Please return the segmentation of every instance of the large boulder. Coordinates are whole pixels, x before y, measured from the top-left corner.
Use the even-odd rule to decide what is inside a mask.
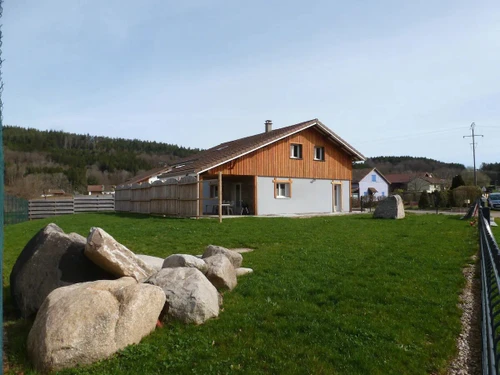
[[[208,266],[208,270],[206,276],[215,287],[220,290],[228,289],[231,290],[237,285],[236,271],[229,259],[225,255],[221,254],[217,254],[204,259]]]
[[[192,255],[182,254],[174,254],[169,256],[164,260],[162,268],[169,268],[184,267],[195,268],[199,270],[203,273],[206,274],[208,267],[206,263],[201,259],[197,257]]]
[[[147,284],[139,284],[131,276],[116,280],[82,283],[56,289],[46,298],[39,311],[28,337],[27,348],[34,365],[40,371],[45,372],[94,363],[110,356],[117,351],[129,345],[138,343],[141,339],[155,329],[156,323],[165,303],[165,295],[161,288]]]
[[[202,256],[203,259],[210,257],[214,255],[221,254],[227,257],[231,262],[234,268],[239,268],[242,264],[243,258],[241,254],[235,251],[219,246],[212,245],[208,245],[205,250]]]
[[[157,272],[153,268],[149,266],[126,247],[118,242],[101,228],[93,227],[90,231],[85,249],[85,255],[95,263],[110,273],[118,277],[131,276],[139,282],[142,282]]]
[[[219,312],[219,294],[217,290],[203,274],[197,268],[179,267],[177,268],[165,268],[161,270],[147,281],[147,282],[162,288],[166,296],[166,310],[168,316],[186,323],[202,324],[207,320],[218,316]]]
[[[157,272],[158,271],[162,268],[164,260],[164,258],[141,254],[136,254],[136,256],[153,269]]]
[[[399,195],[395,195],[387,198],[379,202],[375,210],[373,217],[376,218],[401,219],[405,217],[404,205],[402,200]]]
[[[84,254],[86,241],[84,237],[75,233],[65,234],[63,230],[55,224],[49,224],[42,229],[29,241],[20,254],[12,270],[10,277],[10,288],[14,306],[21,316],[26,318],[36,313],[49,293],[60,287],[82,282],[109,279],[114,279],[115,277],[90,261]]]

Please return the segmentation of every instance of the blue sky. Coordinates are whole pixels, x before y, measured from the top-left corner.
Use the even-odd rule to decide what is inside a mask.
[[[494,0],[476,1],[333,1],[251,1],[193,0],[184,2],[165,0],[101,0],[5,0],[3,19],[4,124],[106,136],[160,141],[191,147],[207,148],[222,142],[262,132],[265,120],[272,119],[275,128],[317,118],[366,156],[393,155],[424,156],[444,161],[472,165],[471,141],[461,136],[468,135],[471,122],[476,122],[476,132],[486,137],[477,139],[477,162],[500,162],[500,2]]]

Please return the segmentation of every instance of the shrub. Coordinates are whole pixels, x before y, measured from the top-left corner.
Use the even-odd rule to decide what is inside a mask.
[[[480,188],[476,186],[460,186],[453,190],[453,196],[454,202],[456,206],[466,206],[469,204],[465,201],[469,201],[470,204],[481,197],[482,193]]]
[[[457,175],[453,177],[452,181],[451,190],[452,190],[461,186],[464,186],[465,184],[465,183],[461,175]]]
[[[421,209],[425,209],[430,207],[430,205],[429,194],[425,191],[421,193],[420,198],[418,203],[418,207]]]

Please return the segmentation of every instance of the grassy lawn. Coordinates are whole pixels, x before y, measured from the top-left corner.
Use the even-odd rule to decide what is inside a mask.
[[[240,278],[236,289],[224,295],[224,309],[218,318],[200,326],[188,326],[173,323],[157,330],[138,345],[129,347],[110,359],[89,367],[63,371],[62,374],[263,374],[443,374],[455,352],[455,340],[460,331],[460,312],[457,307],[458,297],[464,284],[462,269],[477,249],[476,229],[456,216],[434,215],[409,215],[403,220],[374,220],[368,215],[306,218],[246,218],[226,220],[221,225],[215,220],[170,219],[106,214],[84,214],[25,223],[5,227],[4,286],[8,286],[8,277],[18,254],[26,243],[41,227],[53,220],[67,232],[74,231],[86,236],[91,226],[101,227],[134,252],[164,257],[177,252],[200,254],[206,245],[213,244],[229,247],[251,247],[256,251],[244,255],[244,266],[254,268],[254,274]],[[12,365],[26,374],[34,374],[24,352],[30,322],[10,320],[6,323],[9,345],[6,353]],[[8,291],[6,287],[6,314],[10,312]]]

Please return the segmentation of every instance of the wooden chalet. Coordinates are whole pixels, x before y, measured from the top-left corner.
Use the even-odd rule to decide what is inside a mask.
[[[194,155],[177,161],[164,173],[157,177],[161,180],[180,179],[187,176],[195,177],[198,182],[198,216],[212,214],[220,205],[220,197],[228,213],[239,214],[246,213],[256,215],[350,212],[350,198],[352,174],[352,161],[365,161],[364,156],[317,119],[314,119],[293,125],[273,130],[271,121],[266,121],[263,133],[223,143]]]

